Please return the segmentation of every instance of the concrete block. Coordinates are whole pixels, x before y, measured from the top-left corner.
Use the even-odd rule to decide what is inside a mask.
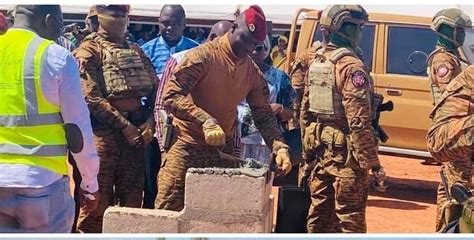
[[[210,211],[227,212],[238,214],[263,214],[264,208],[268,203],[270,194],[266,184],[266,172],[258,173],[261,175],[250,176],[242,174],[227,174],[226,172],[219,174],[207,174],[205,169],[199,173],[193,170],[189,171],[186,176],[185,199],[185,207],[192,209],[206,209]]]
[[[222,223],[211,222],[199,221],[187,221],[183,223],[181,228],[182,232],[191,233],[259,233],[263,232],[262,224],[258,223],[246,222]]]
[[[178,212],[162,210],[156,210],[132,208],[116,207],[109,207],[104,214],[103,225],[103,232],[106,233],[179,233],[179,225],[180,221],[178,217],[182,215],[182,212]]]
[[[108,233],[256,233],[271,232],[273,220],[273,200],[271,196],[271,190],[272,176],[267,169],[217,169],[208,168],[204,169],[189,169],[186,176],[185,207],[181,212],[158,210],[111,207],[106,210],[104,217],[103,232]]]

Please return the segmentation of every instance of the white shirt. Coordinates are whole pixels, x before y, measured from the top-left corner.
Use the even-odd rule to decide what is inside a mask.
[[[99,159],[95,148],[90,120],[90,114],[84,99],[81,87],[77,62],[70,52],[57,44],[54,43],[49,45],[45,51],[45,61],[42,65],[41,74],[41,88],[43,95],[48,102],[54,105],[59,106],[64,123],[71,123],[77,125],[82,133],[84,146],[81,152],[77,153],[72,153],[82,177],[81,188],[89,192],[96,192],[98,189],[98,184],[97,177],[99,169]],[[0,163],[0,187],[23,187],[38,188],[48,186],[62,177],[62,176],[48,169],[28,165]],[[16,28],[12,28],[8,31],[31,31],[31,30]]]

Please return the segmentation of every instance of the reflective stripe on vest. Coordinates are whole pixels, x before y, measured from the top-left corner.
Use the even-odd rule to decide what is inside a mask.
[[[42,63],[45,56],[45,51],[52,42],[39,37],[31,31],[19,29],[12,29],[0,37],[0,52],[10,57],[0,56],[0,67],[8,67],[8,71],[0,72],[0,99],[6,99],[4,103],[0,103],[0,163],[24,164],[46,168],[60,174],[67,174],[67,147],[63,120],[60,113],[60,108],[46,101],[42,93],[40,76]]]

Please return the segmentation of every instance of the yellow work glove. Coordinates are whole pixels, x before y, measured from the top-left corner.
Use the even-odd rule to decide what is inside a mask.
[[[153,139],[153,127],[150,123],[146,122],[139,126],[140,131],[141,129],[141,134],[143,138],[145,144],[149,144]]]
[[[222,128],[217,124],[217,120],[213,118],[206,120],[203,125],[203,130],[206,143],[210,145],[211,146],[219,147],[220,146],[224,146],[225,144],[225,134]]]
[[[280,148],[277,152],[275,161],[278,167],[278,170],[284,174],[282,175],[284,175],[288,174],[291,170],[292,169],[292,165],[290,161],[290,157],[289,150],[286,148]]]

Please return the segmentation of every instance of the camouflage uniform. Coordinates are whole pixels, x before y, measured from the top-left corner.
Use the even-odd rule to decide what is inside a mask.
[[[438,43],[437,49],[428,57],[428,76],[430,80],[433,103],[438,107],[442,97],[449,83],[457,76],[461,73],[462,69],[467,66],[466,62],[461,58],[457,49],[449,50]],[[455,35],[456,29],[463,28],[470,28],[472,24],[468,16],[463,13],[458,9],[444,9],[435,14],[432,21],[431,28],[440,36],[438,42],[444,41],[448,41],[453,48],[461,47],[463,43]],[[470,161],[465,161],[461,159],[453,159],[449,162],[445,159],[439,159],[444,155],[434,154],[435,161],[444,162],[440,172],[448,178],[447,186],[449,189],[455,181],[471,182],[471,175],[470,171],[471,165]],[[437,197],[437,207],[436,230],[438,232],[442,230],[446,225],[444,219],[455,220],[450,218],[455,212],[460,211],[461,206],[451,205],[447,198],[446,190],[441,183],[438,188]],[[444,26],[453,28],[453,36],[446,35],[445,31],[440,29]],[[433,126],[437,124],[433,122]]]
[[[82,80],[83,92],[91,113],[91,120],[94,133],[96,146],[100,160],[100,168],[98,177],[100,192],[100,200],[97,209],[89,214],[85,214],[81,211],[78,222],[77,227],[80,232],[102,232],[102,220],[104,212],[108,206],[117,204],[121,206],[132,207],[141,207],[144,176],[144,148],[140,146],[132,146],[121,132],[129,123],[138,126],[152,117],[152,112],[141,107],[120,105],[120,101],[130,100],[139,105],[142,97],[153,99],[154,88],[157,81],[153,66],[150,61],[138,46],[126,43],[121,44],[110,42],[106,36],[95,33],[91,33],[74,53],[80,64],[80,74]]]
[[[380,166],[377,154],[377,140],[370,122],[374,117],[373,97],[374,89],[373,82],[366,67],[356,51],[352,48],[342,47],[330,43],[325,47],[315,45],[297,58],[291,75],[293,84],[304,83],[303,97],[301,105],[300,123],[303,139],[303,156],[307,162],[317,161],[315,166],[308,180],[311,193],[311,204],[308,215],[307,231],[311,233],[324,232],[366,232],[365,210],[369,187],[368,169]],[[365,11],[359,6],[331,6],[327,8],[344,9],[348,7],[367,15]],[[324,10],[323,14],[332,11]]]
[[[237,58],[232,53],[227,33],[226,35],[188,51],[182,61],[175,69],[171,78],[165,88],[163,99],[164,105],[174,116],[173,124],[176,132],[177,142],[172,145],[166,155],[159,173],[159,189],[156,204],[156,208],[178,211],[184,208],[184,187],[186,170],[190,167],[238,167],[234,162],[227,162],[219,159],[218,148],[209,146],[205,141],[203,133],[203,124],[207,119],[216,118],[225,133],[227,146],[224,151],[229,154],[233,155],[233,146],[236,123],[236,112],[237,106],[245,97],[251,108],[255,123],[265,140],[268,146],[272,146],[273,151],[288,147],[283,141],[282,135],[276,120],[268,102],[269,92],[265,78],[250,58]]]
[[[442,170],[446,177],[448,189],[457,181],[461,182],[472,188],[473,164],[472,154],[474,134],[474,102],[472,89],[474,85],[474,65],[471,65],[450,82],[446,87],[438,102],[430,116],[433,121],[427,137],[428,149],[436,160],[444,162]],[[448,200],[446,194],[444,187],[440,184],[438,191],[437,231],[440,231],[460,213],[462,206]]]

